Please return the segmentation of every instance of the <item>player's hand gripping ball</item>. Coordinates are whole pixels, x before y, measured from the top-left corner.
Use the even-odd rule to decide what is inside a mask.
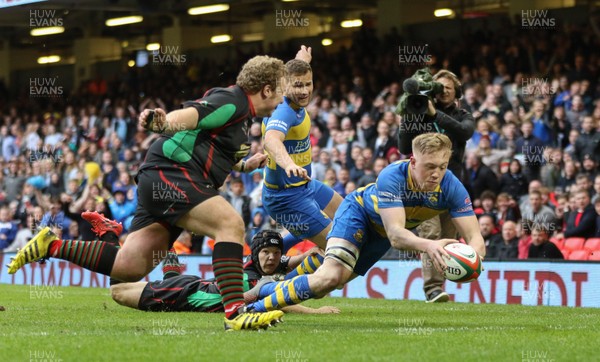
[[[450,257],[450,260],[446,260],[447,268],[444,273],[446,279],[458,283],[469,283],[477,279],[481,275],[482,269],[482,262],[480,257],[472,247],[466,244],[458,243],[453,243],[445,246],[444,248]]]

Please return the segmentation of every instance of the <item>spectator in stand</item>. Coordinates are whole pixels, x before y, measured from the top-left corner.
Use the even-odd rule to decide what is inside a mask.
[[[530,115],[525,117],[533,123],[533,129],[532,133],[535,138],[539,139],[544,146],[548,146],[552,144],[553,137],[551,124],[547,113],[545,108],[545,104],[540,100],[535,100],[532,107],[532,111]]]
[[[596,203],[596,200],[600,199],[600,174],[597,174],[594,179],[592,191],[592,195],[591,203],[594,204]]]
[[[377,128],[374,121],[371,116],[366,112],[361,118],[359,125],[357,128],[357,135],[359,147],[360,146],[364,148],[368,145],[374,144],[377,137]]]
[[[522,123],[521,128],[522,136],[516,140],[516,153],[523,155],[525,162],[524,173],[528,181],[536,180],[540,180],[540,173],[543,157],[543,149],[544,151],[543,143],[533,135],[533,122],[526,120]]]
[[[45,213],[40,223],[39,227],[46,227],[62,229],[67,229],[71,221],[65,214],[63,208],[67,206],[63,203],[59,197],[52,197],[45,205],[49,211]],[[43,200],[37,200],[41,202]]]
[[[580,130],[582,125],[583,118],[588,115],[588,111],[585,109],[583,101],[581,95],[574,95],[572,99],[572,104],[571,108],[567,110],[567,118],[571,124],[571,128],[576,130]]]
[[[339,193],[340,195],[343,194],[344,189],[344,185],[339,182],[336,173],[334,169],[330,168],[326,170],[326,172],[324,181],[322,182],[326,185],[330,187],[335,191]]]
[[[517,134],[516,130],[517,130],[515,123],[511,122],[508,122],[502,125],[501,131],[501,135],[498,140],[496,148],[500,150],[505,150],[512,147],[515,150],[515,142],[517,138]]]
[[[495,222],[494,217],[488,214],[480,215],[478,219],[479,223],[480,230],[485,242],[486,248],[491,244],[491,240],[496,233]]]
[[[9,209],[8,207],[0,207],[0,252],[12,244],[16,237],[18,231],[18,227],[12,220]]]
[[[585,190],[578,190],[575,195],[575,201],[576,209],[572,212],[569,215],[564,233],[564,238],[577,237],[589,238],[594,236],[596,225],[596,218],[597,216],[594,207],[590,202],[589,192]]]
[[[346,168],[341,168],[337,175],[338,182],[342,185],[343,189],[341,190],[334,190],[337,192],[343,197],[347,196],[346,195],[346,187],[348,183],[349,181],[350,183],[350,171]]]
[[[464,100],[462,103],[462,108],[466,110],[470,113],[473,114],[474,118],[478,118],[480,115],[479,108],[481,107],[481,103],[478,101],[476,91],[474,87],[466,87],[464,94]],[[474,113],[478,113],[477,115]]]
[[[336,173],[338,172],[341,167],[337,164],[332,161],[331,155],[329,151],[325,150],[321,150],[319,156],[319,160],[317,163],[313,163],[313,175],[312,177],[322,182],[325,180],[325,176],[326,170],[330,168],[334,169]]]
[[[372,170],[365,170],[365,174],[356,183],[357,187],[362,187],[367,185],[376,181],[380,173],[388,164],[387,160],[384,158],[377,158],[373,164]]]
[[[572,129],[571,124],[566,117],[566,113],[564,108],[562,106],[554,107],[553,116],[551,123],[551,129],[554,130],[554,146],[563,149],[567,147],[569,143],[569,135]]]
[[[127,200],[127,190],[117,189],[113,191],[113,198],[110,194],[106,194],[106,189],[105,192],[105,199],[109,199],[108,204],[112,214],[112,218],[119,223],[125,224],[126,219],[132,216],[137,206],[137,198],[135,197],[131,200]]]
[[[585,116],[582,123],[581,132],[575,143],[575,155],[577,160],[583,163],[584,155],[590,154],[596,161],[600,160],[600,132],[597,133],[595,121],[591,116]]]
[[[33,236],[32,230],[35,230],[36,227],[35,222],[35,218],[33,213],[28,213],[26,217],[26,225],[19,230],[16,234],[14,241],[8,247],[3,250],[7,253],[10,252],[15,252],[19,249],[26,245],[26,244]],[[1,246],[0,250],[2,250]]]
[[[467,170],[467,174],[470,178],[471,192],[471,196],[474,200],[478,199],[485,190],[496,190],[499,188],[499,184],[497,176],[491,169],[481,162],[481,159],[475,151],[467,151],[466,162]]]
[[[495,208],[496,196],[492,190],[486,190],[481,194],[479,207],[476,207],[474,211],[475,211],[476,215],[487,214],[494,216],[495,221],[496,219],[496,212]]]
[[[584,154],[583,159],[581,173],[585,174],[590,180],[593,180],[598,173],[599,170],[596,166],[597,164],[593,155],[589,154]]]
[[[0,126],[0,140],[1,150],[2,154],[0,155],[6,160],[12,160],[17,157],[19,153],[19,149],[17,145],[15,136],[14,136],[6,125]]]
[[[479,145],[476,150],[478,156],[480,156],[482,163],[489,167],[494,173],[499,174],[499,165],[501,160],[505,158],[511,158],[514,154],[514,143],[511,143],[509,148],[502,150],[498,149],[494,149],[491,147],[490,140],[489,136],[482,136],[479,142]]]
[[[18,199],[18,195],[20,195],[26,180],[26,178],[19,169],[19,163],[15,160],[11,160],[8,164],[8,174],[4,178],[4,188],[6,195],[5,201],[10,202]]]
[[[250,222],[247,227],[246,231],[245,240],[248,246],[251,247],[252,238],[258,233],[263,230],[265,230],[268,225],[267,220],[268,220],[268,216],[265,210],[261,207],[257,207],[252,210],[252,217]]]
[[[377,136],[372,144],[368,145],[374,152],[375,157],[380,158],[384,158],[389,150],[390,148],[394,147],[397,141],[390,136],[390,129],[389,124],[382,120],[378,122],[377,129]]]
[[[502,192],[496,197],[496,202],[497,210],[495,214],[495,217],[497,221],[497,225],[501,227],[507,221],[511,221],[516,222],[521,219],[521,214],[518,206],[514,198],[513,199],[509,193]]]
[[[467,150],[471,150],[476,149],[479,144],[480,139],[485,136],[489,137],[491,147],[496,149],[496,145],[500,138],[499,134],[495,132],[490,122],[486,119],[480,119],[477,123],[477,127],[472,136],[467,142],[466,147]]]
[[[568,142],[567,146],[564,148],[563,153],[566,155],[570,155],[572,158],[575,157],[575,145],[578,138],[580,134],[581,133],[577,130],[572,129],[569,133]]]
[[[517,236],[517,226],[515,222],[511,221],[506,221],[503,225],[501,234],[495,235],[491,240],[490,244],[486,250],[486,258],[496,258],[500,260],[514,259],[518,259],[518,248],[519,240]]]
[[[545,259],[564,259],[564,256],[555,244],[549,241],[549,234],[546,228],[540,225],[536,224],[533,227],[531,234],[531,243],[529,246],[528,255],[528,259],[544,258]]]
[[[523,227],[525,232],[529,232],[533,224],[540,224],[550,230],[554,228],[555,223],[554,212],[551,208],[543,204],[542,195],[539,190],[534,190],[529,193],[529,206],[528,206],[521,210],[522,212]]]
[[[358,156],[357,157],[354,164],[354,165],[350,170],[350,178],[353,182],[357,183],[360,178],[365,175],[366,162],[365,158],[362,154]]]
[[[568,194],[564,194],[557,196],[557,205],[554,211],[555,211],[556,229],[557,235],[563,233],[566,226],[566,220],[568,219],[569,209],[569,201]]]
[[[570,192],[571,186],[576,183],[577,167],[575,161],[565,161],[564,168],[559,178],[557,183],[558,187],[566,193]]]
[[[585,173],[579,173],[578,175],[577,173],[575,185],[577,186],[578,190],[583,190],[588,191],[588,192],[591,196],[593,191],[592,184],[593,186],[592,181]]]
[[[250,223],[251,219],[251,211],[254,207],[251,198],[245,194],[245,190],[243,182],[240,178],[232,178],[229,184],[230,190],[221,194],[234,208],[242,218],[247,228]]]
[[[545,162],[540,171],[541,182],[548,187],[554,189],[557,185],[560,177],[562,164],[562,151],[557,148],[549,148],[544,149],[544,158]]]

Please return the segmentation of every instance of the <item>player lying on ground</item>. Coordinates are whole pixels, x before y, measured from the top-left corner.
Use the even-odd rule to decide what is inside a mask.
[[[225,315],[225,330],[256,329],[268,326],[284,314],[279,311],[272,313],[251,313],[246,309],[243,297],[243,254],[244,224],[242,218],[218,191],[232,169],[249,172],[261,166],[267,160],[265,155],[257,154],[243,161],[249,150],[248,133],[253,117],[268,117],[282,100],[281,84],[286,73],[282,60],[265,56],[251,58],[242,68],[233,87],[210,89],[202,99],[185,102],[183,108],[166,114],[163,109],[145,110],[139,116],[140,125],[162,134],[151,146],[136,178],[138,186],[138,204],[129,234],[121,249],[115,242],[60,240],[47,228],[43,229],[19,252],[9,266],[9,273],[13,274],[25,264],[52,257],[70,261],[89,270],[103,274],[120,281],[137,281],[150,272],[166,255],[167,251],[183,229],[201,235],[207,235],[214,239],[213,269],[223,300]],[[168,190],[169,197],[156,198],[154,190]],[[300,51],[297,56],[301,58],[306,51]],[[252,322],[244,323],[250,317]]]
[[[418,237],[409,230],[426,220],[448,210],[457,229],[464,239],[483,257],[485,253],[484,241],[467,192],[464,187],[452,173],[446,170],[451,152],[451,143],[448,137],[442,134],[427,133],[413,139],[413,155],[410,160],[395,162],[384,169],[374,183],[353,192],[345,198],[335,215],[332,229],[328,236],[328,241],[324,263],[314,274],[298,276],[292,279],[292,283],[268,297],[248,306],[258,311],[274,310],[315,297],[322,297],[359,275],[364,275],[385,253],[391,247],[426,252],[431,258],[437,271],[443,272],[447,266],[444,259],[450,258],[442,247],[458,241],[451,239],[429,240]]]
[[[177,312],[223,312],[222,300],[215,279],[203,279],[197,276],[189,275],[181,275],[182,267],[175,253],[170,252],[163,264],[164,279],[160,281],[148,282],[123,283],[112,285],[110,289],[113,300],[124,306],[146,311]],[[246,300],[257,300],[269,295],[272,289],[262,287],[273,284],[275,288],[281,289],[287,282],[283,281],[278,282],[274,281],[289,272],[293,275],[304,274],[307,267],[316,269],[322,259],[317,252],[317,247],[302,255],[292,257],[282,256],[283,240],[279,233],[272,231],[262,231],[253,237],[251,260],[245,265],[244,282],[244,296]],[[318,314],[339,313],[339,308],[324,306],[317,309],[296,305],[281,309],[285,312],[312,314]]]
[[[284,237],[284,253],[303,239],[309,239],[323,249],[326,245],[326,237],[331,228],[331,220],[342,201],[342,197],[330,187],[315,179],[311,179],[312,153],[310,139],[311,120],[305,108],[311,100],[313,92],[313,79],[312,70],[308,60],[293,59],[286,63],[286,83],[283,100],[277,107],[271,116],[263,119],[262,128],[265,149],[269,155],[262,192],[263,205],[270,216],[279,224],[287,229],[290,233]],[[311,48],[307,48],[307,53],[311,56]]]

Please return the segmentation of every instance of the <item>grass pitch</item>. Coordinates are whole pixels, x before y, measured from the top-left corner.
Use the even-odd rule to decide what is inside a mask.
[[[0,305],[6,308],[0,312],[0,361],[271,361],[275,362],[366,361],[585,361],[598,360],[600,309],[553,307],[534,307],[514,305],[432,304],[410,301],[328,298],[307,302],[307,306],[333,305],[343,310],[339,315],[285,315],[283,324],[264,332],[223,332],[223,314],[181,313],[149,313],[121,307],[112,301],[108,289],[65,287],[40,287],[0,285]]]

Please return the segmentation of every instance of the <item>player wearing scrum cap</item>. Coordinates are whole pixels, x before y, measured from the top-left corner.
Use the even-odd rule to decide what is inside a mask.
[[[214,279],[203,279],[197,276],[180,274],[182,269],[176,254],[170,252],[165,260],[163,269],[164,279],[160,281],[148,282],[122,283],[112,285],[110,289],[112,298],[121,305],[145,311],[166,312],[222,312],[224,308],[217,284]],[[291,271],[301,263],[304,259],[313,257],[316,252],[316,247],[302,255],[292,257],[282,256],[283,240],[279,233],[272,231],[262,231],[253,237],[251,260],[247,262],[244,268],[244,290],[246,299],[255,300],[269,294],[271,290],[263,288],[271,283],[275,288],[279,283],[272,278],[264,277],[283,275]],[[286,312],[313,314],[338,313],[338,308],[324,306],[317,309],[300,306],[291,306],[282,310]]]

